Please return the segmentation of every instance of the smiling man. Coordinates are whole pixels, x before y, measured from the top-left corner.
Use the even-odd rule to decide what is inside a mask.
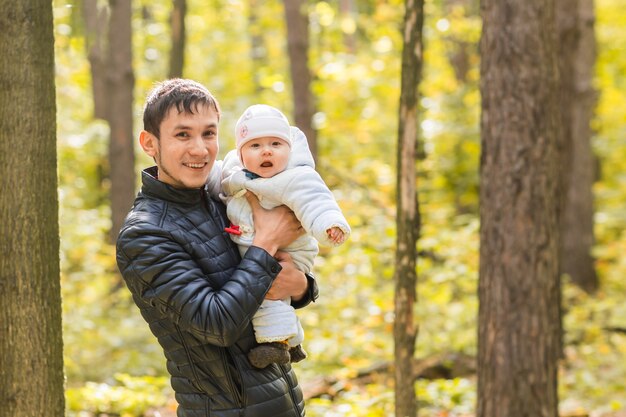
[[[159,126],[154,126],[158,121],[160,114],[151,114],[151,109],[147,105],[144,117],[144,123],[147,128],[140,133],[140,143],[143,149],[149,156],[153,157],[159,169],[158,180],[178,188],[200,188],[205,184],[219,150],[218,137],[218,127],[220,112],[216,101],[204,103],[199,102],[194,104],[182,102],[169,108]]]
[[[261,370],[253,368],[245,354],[256,346],[251,320],[265,298],[280,299],[291,297],[295,308],[304,306],[317,297],[317,287],[314,279],[298,270],[288,255],[279,251],[301,236],[303,231],[293,212],[283,206],[270,210],[263,209],[254,196],[247,197],[253,208],[255,221],[258,225],[251,249],[242,258],[225,230],[229,223],[222,203],[209,197],[205,184],[211,174],[219,148],[218,139],[220,109],[217,101],[204,86],[190,80],[173,79],[158,84],[147,98],[144,114],[144,128],[139,139],[143,151],[153,158],[157,165],[143,171],[141,189],[119,235],[117,243],[117,263],[136,304],[163,348],[179,408],[178,417],[216,416],[221,417],[298,417],[304,415],[303,395],[290,364],[273,365]]]

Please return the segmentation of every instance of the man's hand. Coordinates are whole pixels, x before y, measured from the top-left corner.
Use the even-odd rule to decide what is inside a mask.
[[[280,300],[289,297],[296,301],[300,299],[305,295],[308,288],[308,282],[304,273],[297,269],[290,255],[285,252],[277,251],[275,257],[283,268],[276,278],[266,295],[265,299],[276,300]]]
[[[305,233],[294,213],[287,206],[280,206],[270,210],[266,210],[261,206],[257,197],[252,192],[247,192],[246,197],[252,209],[255,228],[255,236],[253,240],[252,245],[259,247],[267,251],[270,255],[274,256],[279,249],[287,246]]]

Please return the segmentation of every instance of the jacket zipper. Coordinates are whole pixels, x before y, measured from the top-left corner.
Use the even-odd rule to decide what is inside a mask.
[[[243,378],[241,378],[241,390],[237,388],[232,375],[232,371],[228,364],[230,359],[234,366],[237,371],[241,375],[238,365],[233,356],[227,348],[223,348],[225,349],[220,349],[222,353],[222,361],[224,365],[226,371],[229,387],[236,399],[239,403],[240,408],[243,408],[245,404],[245,388],[243,385]],[[225,356],[228,355],[228,358]]]
[[[290,397],[292,401],[294,407],[297,411],[299,416],[303,415],[302,414],[302,410],[299,407],[293,391],[293,387],[290,381],[287,376],[287,372],[285,370],[282,365],[278,365],[281,370],[283,377],[287,383],[289,390]]]
[[[195,388],[201,392],[205,392],[201,387],[200,380],[198,375],[194,364],[192,360],[191,354],[188,347],[184,337],[178,325],[176,329],[182,344],[185,350],[186,354],[192,374],[193,378],[191,381]]]

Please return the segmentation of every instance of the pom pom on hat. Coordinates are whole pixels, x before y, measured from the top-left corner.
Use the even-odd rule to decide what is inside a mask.
[[[292,142],[290,125],[288,120],[284,114],[279,110],[271,106],[263,104],[258,104],[250,106],[246,109],[238,120],[235,127],[236,145],[238,153],[240,153],[241,147],[250,140],[262,137],[276,137],[285,140],[291,146]]]

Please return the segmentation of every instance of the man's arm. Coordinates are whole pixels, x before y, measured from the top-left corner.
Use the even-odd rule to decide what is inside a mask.
[[[274,282],[266,295],[266,299],[276,300],[280,300],[291,296],[291,303],[294,308],[301,308],[316,300],[318,296],[318,287],[315,278],[312,274],[305,274],[296,268],[288,252],[278,251],[275,257],[283,268]]]
[[[311,303],[316,301],[319,295],[319,291],[317,283],[315,277],[310,273],[306,273],[305,277],[307,281],[307,288],[305,292],[301,298],[297,299],[292,297],[292,301],[291,304],[294,309],[299,309],[305,307]]]
[[[223,346],[230,346],[238,340],[262,302],[268,289],[282,268],[278,262],[265,251],[258,248],[251,248],[225,284],[219,289],[213,288],[196,261],[172,236],[169,232],[158,227],[143,224],[125,228],[118,239],[117,252],[118,266],[127,284],[140,308],[155,308],[183,329],[212,344]]]
[[[266,299],[275,300],[281,300],[287,297],[291,297],[291,305],[296,309],[305,307],[312,302],[316,301],[319,295],[319,289],[315,277],[310,273],[306,274],[297,269],[288,253],[279,251],[275,257],[283,268],[273,283],[266,295]]]

